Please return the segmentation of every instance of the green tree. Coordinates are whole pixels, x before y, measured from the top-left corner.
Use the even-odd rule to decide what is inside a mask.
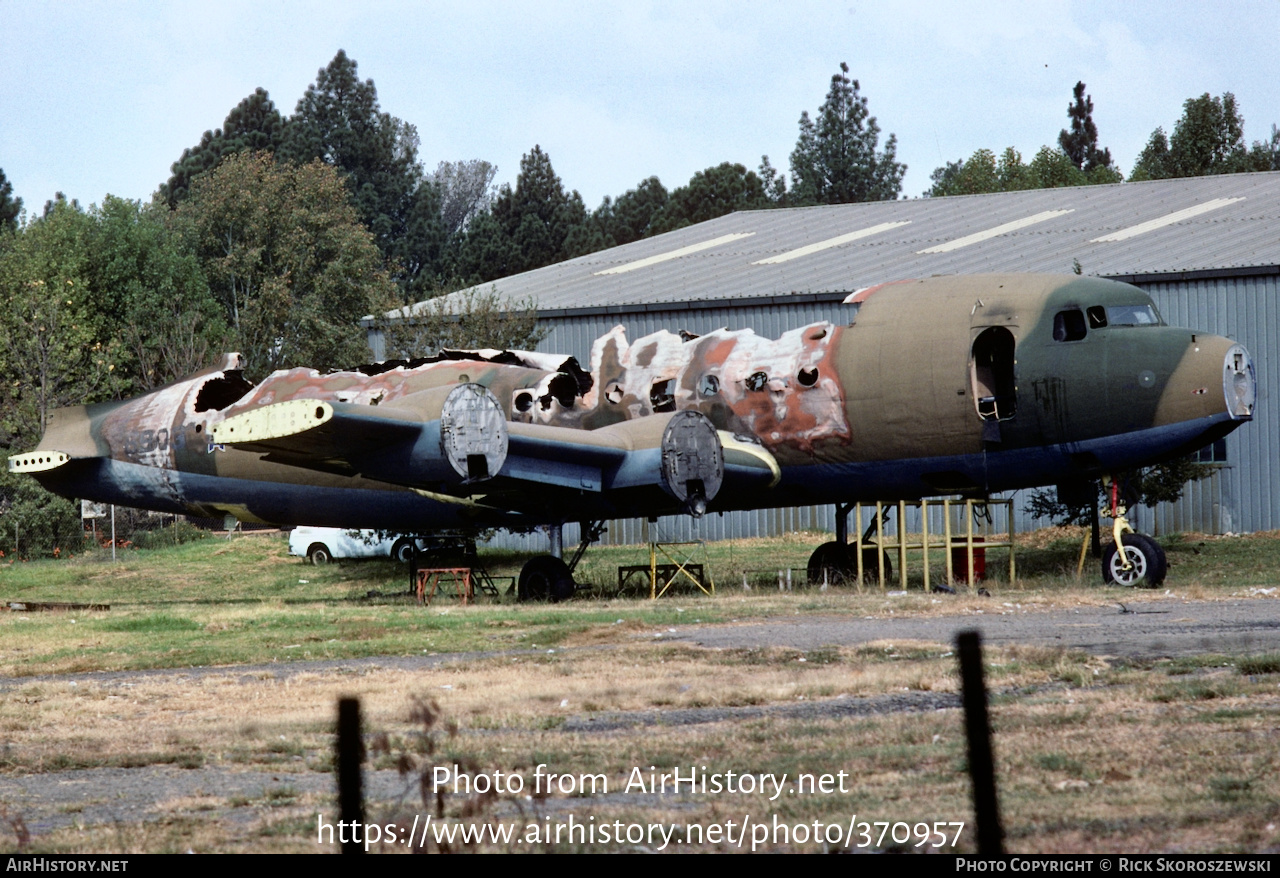
[[[600,229],[603,247],[618,246],[636,241],[656,233],[654,223],[662,214],[669,201],[670,195],[657,176],[651,176],[615,199],[606,196],[599,208],[592,214],[592,223]]]
[[[757,173],[761,180],[766,197],[772,207],[787,207],[790,199],[787,188],[785,175],[779,173],[771,164],[768,156],[764,155],[758,168]]]
[[[160,198],[173,208],[189,195],[192,178],[213,168],[227,155],[247,151],[276,151],[282,142],[285,128],[285,121],[264,89],[258,88],[230,111],[221,128],[205,132],[199,144],[184,151],[182,157],[171,166],[172,176],[159,189]]]
[[[1122,178],[1118,171],[1110,165],[1096,165],[1088,172],[1080,170],[1063,150],[1046,146],[1041,148],[1029,164],[1024,163],[1020,153],[1012,147],[1007,147],[998,159],[990,149],[980,149],[967,159],[950,163],[932,172],[933,186],[924,194],[931,197],[975,194],[1120,182]]]
[[[546,334],[546,330],[538,326],[535,306],[531,300],[513,302],[503,299],[493,286],[485,290],[474,287],[447,296],[441,295],[413,305],[379,309],[373,326],[382,331],[387,359],[408,359],[432,355],[443,349],[463,349],[532,350]]]
[[[6,178],[2,169],[0,169],[0,234],[6,231],[13,232],[17,230],[23,204],[21,198],[13,197],[13,186]]]
[[[373,310],[373,304],[391,299],[391,282],[369,232],[362,226],[338,171],[318,161],[303,166],[275,162],[265,152],[229,155],[217,168],[193,181],[192,196],[178,207],[178,222],[195,247],[211,289],[223,308],[236,343],[249,359],[248,374],[257,378],[277,368],[309,366],[322,370],[352,365],[368,355],[358,321]]]
[[[567,192],[552,166],[549,156],[536,144],[532,151],[522,157],[515,187],[503,184],[489,212],[476,217],[469,225],[459,256],[460,275],[482,282],[546,266],[585,252],[581,228],[587,224],[587,212],[578,191]]]
[[[340,50],[328,66],[318,72],[316,83],[308,87],[288,125],[278,155],[300,165],[319,159],[344,173],[352,199],[381,252],[391,262],[402,260],[406,233],[415,204],[415,194],[424,176],[417,157],[418,137],[415,127],[381,110],[373,80],[359,80],[356,62]]]
[[[81,550],[84,540],[83,530],[78,507],[74,502],[47,492],[30,476],[1,472],[0,477],[0,553],[23,558],[38,557],[69,557]]]
[[[1280,129],[1273,123],[1270,140],[1266,141],[1254,141],[1249,154],[1249,163],[1252,170],[1263,171],[1280,170]]]
[[[1073,101],[1068,107],[1068,115],[1070,119],[1070,131],[1063,129],[1059,135],[1059,144],[1063,153],[1069,158],[1074,167],[1087,173],[1096,168],[1110,167],[1112,162],[1109,149],[1097,149],[1098,130],[1092,119],[1093,102],[1091,97],[1085,94],[1085,83],[1078,81],[1073,92]]]
[[[395,278],[399,286],[402,303],[416,302],[437,294],[440,289],[449,285],[453,277],[454,254],[459,235],[450,233],[444,220],[442,206],[444,194],[440,186],[426,179],[414,191],[401,235],[392,248]]]
[[[95,230],[94,220],[73,202],[60,199],[52,203],[48,214],[26,224],[9,248],[0,255],[0,299],[4,306],[0,315],[0,373],[10,377],[0,389],[0,422],[9,446],[32,447],[46,428],[49,412],[58,407],[112,398],[126,383],[119,369],[124,350],[114,333],[121,303],[116,293],[93,283],[92,249]]]
[[[226,322],[221,308],[211,293],[197,257],[191,244],[174,228],[175,220],[162,202],[146,205],[108,195],[101,206],[90,211],[95,222],[90,246],[89,261],[90,281],[100,289],[112,291],[119,302],[119,320],[113,334],[124,344],[122,371],[137,384],[137,390],[150,390],[206,367],[228,342]]]
[[[1207,93],[1184,102],[1182,116],[1175,125],[1172,135],[1167,137],[1162,128],[1157,128],[1140,154],[1131,176],[1133,180],[1159,179],[1213,175],[1270,169],[1272,156],[1264,144],[1255,144],[1252,152],[1246,146],[1243,133],[1244,121],[1233,94],[1228,91],[1218,98]]]
[[[1158,127],[1152,134],[1137,159],[1130,177],[1131,182],[1154,179],[1164,179],[1172,176],[1169,155],[1170,150],[1168,138],[1162,127]]]
[[[760,177],[740,164],[725,162],[694,174],[689,183],[673,191],[665,207],[653,222],[654,232],[664,232],[713,219],[735,211],[767,208],[772,206]]]
[[[907,166],[896,162],[896,136],[890,133],[883,151],[877,152],[880,131],[876,118],[869,115],[867,98],[860,96],[858,81],[848,79],[848,65],[841,62],[840,72],[832,77],[830,89],[816,121],[811,120],[807,111],[802,113],[799,124],[800,137],[791,156],[792,196],[796,204],[833,204],[897,199]]]
[[[440,218],[445,233],[451,237],[461,234],[472,220],[481,213],[490,209],[496,194],[493,183],[498,169],[488,161],[478,160],[440,162],[435,171],[425,179],[437,189],[440,201]]]
[[[1213,466],[1196,462],[1188,456],[1146,468],[1119,474],[1122,495],[1130,507],[1140,504],[1153,508],[1160,502],[1177,502],[1189,484],[1207,477],[1212,472]],[[1027,501],[1026,511],[1034,517],[1052,519],[1058,525],[1085,525],[1091,522],[1093,508],[1102,508],[1107,501],[1101,483],[1093,482],[1091,491],[1087,484],[1082,491],[1072,492],[1073,496],[1064,497],[1055,489],[1047,488],[1034,490]]]

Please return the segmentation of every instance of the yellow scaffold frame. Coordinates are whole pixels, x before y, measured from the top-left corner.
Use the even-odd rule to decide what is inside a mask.
[[[926,592],[931,589],[929,555],[931,549],[945,549],[946,567],[946,584],[956,585],[951,549],[963,545],[966,550],[967,583],[972,587],[974,578],[974,549],[1009,548],[1009,581],[1012,586],[1016,581],[1013,505],[1012,499],[965,500],[961,501],[944,498],[940,500],[898,501],[895,505],[883,502],[854,504],[855,536],[853,543],[857,572],[857,587],[861,592],[864,574],[863,549],[875,549],[878,584],[883,591],[886,587],[883,559],[889,550],[896,550],[899,585],[904,591],[907,587],[907,550],[920,550],[923,554],[923,587]],[[1008,523],[1008,539],[995,541],[984,534],[981,542],[975,542],[974,525],[974,509],[978,507],[1003,506],[1006,510]],[[943,508],[944,531],[941,543],[930,543],[928,512],[930,505]],[[920,509],[922,530],[918,542],[902,532],[908,506]],[[875,509],[875,539],[870,542],[863,542],[863,507]],[[962,539],[956,540],[951,527],[951,510],[963,505],[965,529]],[[884,511],[896,507],[896,532],[889,542],[884,532]]]

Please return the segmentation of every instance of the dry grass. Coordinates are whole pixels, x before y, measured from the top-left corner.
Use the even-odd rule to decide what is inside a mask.
[[[893,641],[848,648],[703,650],[656,637],[686,624],[726,624],[805,613],[874,617],[1005,612],[1112,603],[1118,595],[1069,576],[1081,534],[1064,532],[1027,537],[1019,567],[1039,573],[1015,585],[991,581],[992,598],[846,590],[743,593],[733,572],[771,565],[802,566],[814,537],[744,542],[717,550],[718,596],[683,595],[659,602],[579,601],[556,607],[498,605],[418,607],[391,599],[364,600],[365,591],[400,583],[390,565],[309,567],[285,558],[279,540],[251,539],[138,555],[122,565],[30,565],[2,580],[10,598],[111,601],[110,613],[0,613],[0,669],[9,674],[226,663],[224,670],[115,678],[33,679],[0,692],[0,773],[62,779],[75,768],[155,766],[269,774],[280,782],[263,795],[242,799],[194,790],[150,803],[146,818],[103,825],[86,818],[95,797],[57,812],[71,824],[22,842],[22,803],[0,801],[0,848],[45,851],[315,851],[316,813],[334,817],[328,796],[291,792],[290,783],[330,772],[334,703],[341,695],[359,695],[369,739],[385,742],[370,767],[388,771],[402,755],[427,765],[421,726],[409,718],[415,698],[435,697],[460,729],[455,738],[439,734],[434,759],[531,776],[540,762],[559,772],[606,775],[609,796],[501,800],[491,812],[496,818],[578,817],[705,824],[751,816],[785,822],[971,820],[960,711],[929,708],[858,716],[835,709],[864,697],[902,706],[955,692],[955,659],[947,645]],[[1280,655],[1193,657],[1170,662],[1115,663],[1051,648],[988,649],[1002,808],[1011,851],[1263,851],[1280,849]],[[1210,599],[1259,594],[1280,578],[1280,538],[1186,538],[1168,543],[1172,569],[1169,588],[1177,597]],[[848,773],[849,793],[765,798],[753,793],[657,797],[618,792],[633,768],[694,766],[718,771]],[[237,670],[243,663],[465,650],[498,653],[413,673],[375,666],[277,676]],[[411,821],[426,807],[413,800],[375,805],[370,819]],[[601,569],[633,560],[613,550],[596,555]],[[693,724],[669,722],[676,711],[703,710]],[[974,830],[968,825],[958,847],[971,851]],[[1123,591],[1126,603],[1149,595]]]
[[[559,772],[606,775],[612,794],[585,798],[555,796],[535,807],[561,819],[570,808],[582,818],[709,823],[749,814],[791,822],[847,822],[850,817],[914,822],[971,819],[960,712],[953,709],[854,717],[733,714],[731,708],[955,690],[954,657],[940,644],[894,642],[804,653],[782,649],[708,651],[674,644],[639,643],[608,650],[578,650],[499,657],[413,673],[378,668],[356,674],[302,674],[283,680],[213,674],[199,678],[172,676],[116,683],[29,683],[0,704],[10,772],[42,772],[82,765],[182,764],[183,758],[198,753],[201,765],[229,770],[269,769],[287,787],[289,776],[329,771],[333,704],[340,694],[359,693],[369,733],[385,735],[391,755],[376,757],[376,767],[390,768],[396,752],[412,752],[421,730],[407,716],[415,695],[435,697],[461,729],[433,759],[472,760],[485,771],[517,772],[529,779],[540,762]],[[1010,850],[1026,852],[1267,850],[1280,844],[1280,783],[1277,778],[1280,673],[1246,676],[1224,659],[1113,666],[1091,656],[1023,646],[987,652],[1003,810]],[[35,841],[37,850],[314,850],[314,815],[332,815],[332,803],[311,795],[291,795],[236,802],[195,794],[155,803],[150,820],[114,828],[65,828]],[[824,796],[697,795],[663,799],[619,792],[633,767],[695,765],[722,771],[849,773],[849,793]],[[566,719],[693,707],[728,710],[691,725],[611,726],[604,732],[565,731]],[[378,805],[370,818],[411,820],[426,807],[412,801],[405,806]],[[499,818],[528,817],[530,804],[516,797],[493,811]],[[961,850],[972,850],[972,827],[961,838]]]

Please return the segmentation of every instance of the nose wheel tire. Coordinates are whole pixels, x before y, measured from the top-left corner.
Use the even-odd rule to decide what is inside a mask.
[[[1167,560],[1164,551],[1154,539],[1141,534],[1132,533],[1121,536],[1124,547],[1124,557],[1114,542],[1108,545],[1102,559],[1102,575],[1105,583],[1127,587],[1156,588],[1162,584],[1167,574]],[[1129,569],[1124,568],[1125,557],[1129,562]]]
[[[547,555],[532,558],[524,565],[519,576],[517,592],[520,602],[541,601],[558,602],[569,599],[574,593],[575,585],[568,567],[562,559]]]

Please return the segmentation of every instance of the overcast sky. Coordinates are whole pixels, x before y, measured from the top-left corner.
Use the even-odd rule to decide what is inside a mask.
[[[523,153],[540,143],[567,187],[581,191],[589,209],[656,174],[669,189],[685,183],[695,171],[729,160],[755,168],[764,154],[787,176],[801,111],[816,112],[841,61],[847,62],[884,134],[898,137],[898,159],[908,165],[903,195],[920,196],[934,168],[983,148],[1017,147],[1028,162],[1041,145],[1055,145],[1077,79],[1087,83],[1101,140],[1126,174],[1154,128],[1171,130],[1187,97],[1232,91],[1245,115],[1247,141],[1266,139],[1280,116],[1280,68],[1274,43],[1280,32],[1280,0],[1236,0],[1232,3],[996,0],[968,4],[904,0],[889,2],[507,2],[114,2],[0,0],[0,165],[30,212],[59,190],[87,205],[108,194],[146,200],[169,175],[171,164],[256,87],[264,87],[286,116],[340,48],[358,62],[360,77],[375,81],[382,109],[416,126],[427,171],[443,160],[482,158],[498,165],[498,182],[513,182]]]

